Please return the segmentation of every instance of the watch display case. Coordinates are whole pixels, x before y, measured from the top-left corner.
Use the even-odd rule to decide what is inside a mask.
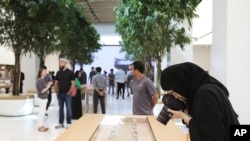
[[[84,114],[80,119],[73,123],[71,127],[55,139],[55,141],[189,141],[189,137],[187,133],[183,132],[171,119],[165,126],[157,121],[155,116],[151,115],[138,116],[136,115],[116,115],[94,114]]]
[[[154,141],[155,139],[153,134],[147,117],[135,117],[137,116],[131,117],[127,116],[129,117],[115,116],[117,117],[111,116],[105,116],[90,140],[91,141],[119,141],[123,140],[130,141],[140,141],[138,140],[145,141]]]

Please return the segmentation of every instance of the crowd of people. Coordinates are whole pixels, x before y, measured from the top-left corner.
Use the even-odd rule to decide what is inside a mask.
[[[64,122],[65,122],[64,111],[64,105],[66,105],[66,128],[70,127],[72,120],[77,120],[83,115],[82,110],[82,99],[84,98],[81,90],[87,87],[87,83],[92,85],[94,89],[93,94],[93,112],[97,114],[98,105],[100,101],[100,105],[102,114],[106,114],[105,101],[105,96],[109,95],[114,96],[118,99],[121,97],[125,100],[125,92],[127,89],[127,98],[134,92],[137,94],[132,102],[137,103],[133,107],[133,114],[146,115],[150,114],[151,116],[153,113],[153,108],[158,100],[158,95],[152,81],[143,75],[144,71],[144,67],[143,63],[138,61],[131,64],[126,72],[120,68],[115,72],[113,68],[111,68],[109,73],[100,67],[92,67],[87,80],[87,75],[83,68],[74,72],[67,67],[68,61],[62,57],[59,61],[59,69],[56,74],[52,71],[47,72],[47,67],[43,66],[38,72],[36,85],[38,94],[39,102],[39,113],[38,120],[39,118],[38,130],[44,132],[48,130],[44,123],[45,116],[48,116],[48,111],[51,101],[52,87],[54,87],[58,102],[59,108],[59,118],[58,125],[54,127],[57,129],[65,127]],[[74,89],[76,89],[74,94],[72,96]],[[140,98],[142,93],[143,99]],[[137,85],[141,88],[139,90]]]
[[[238,117],[229,100],[229,93],[226,87],[221,83],[210,75],[200,67],[192,63],[183,63],[168,67],[162,71],[161,80],[161,88],[167,92],[167,95],[172,95],[173,99],[180,101],[185,104],[184,109],[178,110],[174,110],[168,107],[165,111],[169,113],[170,118],[179,118],[189,127],[190,137],[192,141],[209,140],[214,140],[229,141],[229,125],[239,125]],[[102,73],[102,68],[100,67],[92,68],[88,79],[90,84],[92,84],[94,89],[93,96],[93,105],[94,113],[97,113],[98,102],[100,102],[102,115],[106,113],[105,104],[105,96],[109,95],[116,96],[116,99],[122,98],[125,99],[125,86],[127,86],[127,98],[133,93],[132,108],[132,113],[135,115],[153,115],[153,110],[159,98],[159,95],[154,85],[152,80],[144,75],[145,68],[143,63],[139,61],[136,61],[129,65],[129,69],[126,73],[120,67],[116,72],[111,68],[109,73],[106,72]],[[60,69],[53,78],[47,72],[46,67],[41,68],[38,73],[36,86],[37,86],[40,107],[39,110],[38,131],[46,131],[49,129],[44,126],[43,120],[51,100],[51,98],[49,98],[51,86],[54,85],[57,96],[59,107],[59,124],[54,128],[64,128],[64,103],[66,106],[66,117],[67,129],[70,125],[72,119],[79,119],[82,115],[82,97],[81,90],[86,88],[87,80],[86,72],[84,72],[82,68],[74,73],[66,67],[67,63],[67,60],[62,58],[59,62]],[[72,96],[74,86],[76,89],[76,95]]]

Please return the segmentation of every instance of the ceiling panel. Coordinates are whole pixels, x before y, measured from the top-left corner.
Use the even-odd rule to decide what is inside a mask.
[[[78,2],[84,6],[85,8],[85,10],[83,12],[86,16],[89,22],[96,23],[114,23],[115,21],[115,15],[114,10],[113,12],[114,7],[119,6],[120,2],[119,0],[79,0]]]

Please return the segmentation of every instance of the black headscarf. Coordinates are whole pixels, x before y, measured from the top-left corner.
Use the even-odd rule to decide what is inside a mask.
[[[224,92],[224,93],[228,98],[229,94],[229,93],[226,87],[217,80],[208,74],[208,73],[198,66],[192,63],[189,62],[183,63],[170,66],[163,70],[161,74],[161,86],[163,90],[172,90],[178,93],[186,98],[188,106],[191,107],[197,90],[198,90],[200,86],[204,84],[211,83],[215,84],[221,88]]]
[[[74,75],[76,77],[74,78],[79,78],[79,75],[80,71],[78,71],[80,70],[76,71]]]

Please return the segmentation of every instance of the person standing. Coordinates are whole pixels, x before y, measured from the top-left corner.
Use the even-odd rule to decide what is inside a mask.
[[[45,110],[47,101],[48,94],[48,91],[51,86],[53,83],[49,81],[50,82],[46,82],[45,79],[45,78],[47,74],[47,70],[43,68],[40,68],[40,69],[37,76],[36,86],[38,94],[39,109],[38,120],[38,131],[45,132],[49,129],[44,126],[44,121],[46,109]]]
[[[113,70],[114,69],[110,69],[110,73],[108,75],[108,83],[109,81],[108,85],[109,89],[108,88],[108,93],[109,95],[112,88],[112,95],[114,95],[114,91],[115,81],[115,76]]]
[[[80,83],[83,84],[87,84],[87,75],[85,71],[84,72],[83,68],[80,68],[81,78],[80,79]]]
[[[59,107],[59,125],[55,126],[56,129],[65,127],[64,126],[64,103],[66,104],[67,116],[66,121],[67,119],[67,124],[66,128],[67,128],[71,125],[72,113],[71,102],[72,98],[70,94],[73,89],[74,85],[74,75],[73,71],[72,71],[66,67],[67,63],[67,61],[64,57],[59,60],[59,64],[60,70],[57,72],[55,82],[55,90],[57,94],[57,96]]]
[[[91,67],[91,70],[89,74],[89,83],[92,84],[92,80],[93,76],[97,73],[96,72],[94,67]]]
[[[157,91],[152,81],[143,74],[145,69],[144,65],[143,63],[139,61],[136,61],[131,64],[131,71],[134,77],[133,82],[132,80],[131,85],[133,92],[133,114],[136,115],[153,115],[153,109],[157,102],[159,97],[158,96]]]
[[[86,83],[85,85],[81,85],[81,84],[80,80],[82,76],[82,72],[80,71],[76,71],[75,74],[75,85],[77,88],[76,94],[73,98],[72,96],[72,119],[76,119],[76,120],[80,118],[82,115],[82,107],[81,92],[82,88],[86,88]]]
[[[131,82],[133,78],[133,75],[131,71],[131,65],[129,65],[129,71],[127,73],[126,78],[127,92],[127,97],[131,96],[130,95],[130,93],[133,94],[131,86]]]
[[[51,91],[52,86],[52,84],[48,91],[48,98],[46,107],[46,111],[45,115],[48,116],[48,109],[51,103],[52,97],[52,89]],[[49,75],[47,72],[47,67],[45,66],[41,67],[46,70],[46,75],[44,79],[45,83],[52,82],[53,85],[54,83],[54,82],[50,73]]]
[[[23,93],[23,82],[25,79],[25,75],[22,71],[20,74],[20,91],[18,92]]]
[[[94,101],[94,113],[97,113],[98,104],[98,100],[100,100],[101,107],[102,113],[103,114],[105,114],[106,113],[105,108],[105,96],[107,84],[107,78],[103,75],[101,73],[101,67],[97,67],[96,70],[97,74],[93,76],[93,81],[92,79],[94,90],[94,97],[93,95]]]
[[[122,97],[124,100],[125,87],[125,83],[126,75],[124,71],[125,70],[123,70],[120,68],[119,67],[117,72],[116,73],[117,90],[117,95],[116,99],[119,99],[119,95],[120,95],[122,89]]]
[[[53,71],[51,71],[51,75],[53,82],[55,79],[55,74],[54,76],[55,72]]]
[[[79,78],[81,85],[83,85],[87,84],[87,75],[85,71],[84,71],[82,67],[80,68],[81,78]],[[84,98],[85,100],[85,92],[82,96],[81,94],[83,100]]]

